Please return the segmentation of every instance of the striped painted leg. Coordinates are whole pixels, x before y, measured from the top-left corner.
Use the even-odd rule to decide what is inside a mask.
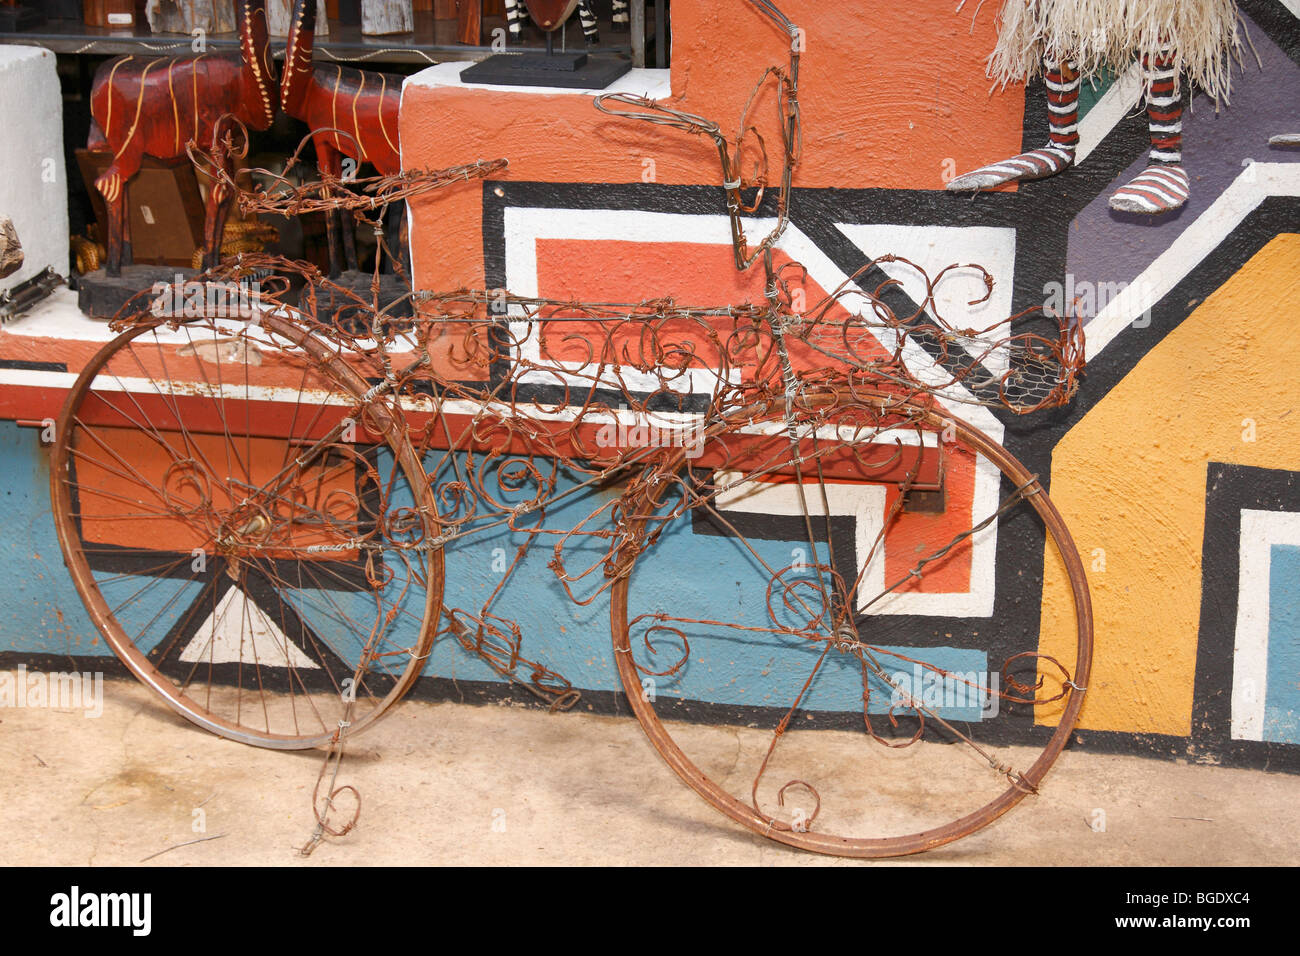
[[[953,179],[946,187],[951,191],[965,191],[989,189],[1009,182],[1037,180],[1062,172],[1073,164],[1078,141],[1078,98],[1081,79],[1071,63],[1047,68],[1046,75],[1050,129],[1049,141],[1044,147],[981,168]]]
[[[1147,105],[1151,144],[1148,166],[1144,171],[1112,195],[1109,206],[1117,211],[1155,215],[1171,212],[1183,206],[1189,197],[1189,177],[1182,165],[1182,96],[1176,89],[1176,76],[1171,52],[1167,50],[1157,54],[1153,61],[1144,56],[1143,65],[1149,77]]]
[[[577,8],[577,12],[586,44],[590,46],[599,45],[599,32],[596,17],[590,6],[589,0],[581,0]]]
[[[630,28],[629,4],[628,0],[613,0],[612,9],[612,21],[614,32],[627,32]]]
[[[508,33],[510,40],[518,42],[522,37],[523,25],[528,18],[527,10],[522,0],[505,0],[505,7]]]

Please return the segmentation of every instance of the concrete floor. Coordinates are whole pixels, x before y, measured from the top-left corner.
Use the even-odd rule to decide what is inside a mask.
[[[320,753],[275,753],[225,741],[188,724],[132,681],[106,681],[102,717],[49,709],[0,708],[0,832],[5,834],[0,864],[141,864],[151,865],[612,864],[846,865],[852,862],[793,851],[736,826],[689,791],[657,757],[633,720],[574,713],[555,715],[518,707],[406,702],[349,748],[338,782],[356,784],[364,799],[358,827],[344,838],[328,839],[307,859],[296,854],[314,830],[309,798],[321,764]],[[1300,777],[1135,758],[1066,752],[1049,775],[1043,791],[985,830],[927,855],[866,865],[926,864],[1293,865],[1300,836]],[[729,728],[698,728],[721,741],[736,739]],[[1097,809],[1105,811],[1105,831],[1093,829]],[[195,832],[196,809],[205,830]]]

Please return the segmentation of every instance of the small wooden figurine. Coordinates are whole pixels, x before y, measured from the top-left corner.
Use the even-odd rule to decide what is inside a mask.
[[[106,204],[108,215],[106,275],[120,277],[122,262],[131,260],[126,197],[129,180],[138,172],[144,156],[177,161],[187,158],[187,144],[193,142],[205,150],[213,147],[219,119],[229,114],[252,130],[265,130],[275,116],[276,80],[269,48],[263,0],[238,0],[239,53],[162,58],[120,57],[104,63],[96,73],[91,94],[92,123],[88,149],[113,152],[113,163],[94,181]],[[214,181],[209,190],[205,208],[204,267],[215,266],[232,195]],[[217,160],[233,172],[233,158],[216,148]]]

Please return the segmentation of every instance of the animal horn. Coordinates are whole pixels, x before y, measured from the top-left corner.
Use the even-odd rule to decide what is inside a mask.
[[[253,128],[264,129],[275,119],[275,104],[279,91],[277,85],[275,66],[271,53],[265,6],[265,0],[238,0],[239,26],[241,42],[241,52],[246,76],[251,80],[260,108],[260,123],[254,121]]]
[[[289,27],[283,79],[281,86],[281,105],[285,112],[295,116],[301,115],[310,85],[317,5],[316,0],[295,0],[292,18]]]

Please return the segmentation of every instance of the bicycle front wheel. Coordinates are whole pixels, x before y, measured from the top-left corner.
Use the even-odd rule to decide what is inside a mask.
[[[443,554],[425,544],[436,536],[435,503],[397,407],[370,394],[370,387],[329,342],[272,313],[256,327],[204,318],[137,323],[100,350],[77,379],[58,424],[50,468],[53,513],[66,565],[92,619],[127,668],[189,720],[224,737],[273,749],[302,749],[326,744],[338,734],[354,734],[377,720],[415,682],[427,654],[442,600]]]
[[[896,856],[934,848],[978,830],[1034,792],[1069,738],[1083,700],[1092,654],[1092,614],[1083,567],[1065,525],[1037,478],[989,436],[938,408],[881,396],[840,396],[791,416],[771,414],[713,430],[700,448],[649,469],[627,494],[628,540],[638,542],[612,593],[612,626],[617,667],[632,709],[658,752],[687,784],[728,817],[765,836],[805,850],[855,857]],[[1040,600],[1069,603],[1070,635],[1039,635]],[[1064,563],[1067,591],[1043,595],[1043,557]],[[701,724],[726,724],[727,735]]]

